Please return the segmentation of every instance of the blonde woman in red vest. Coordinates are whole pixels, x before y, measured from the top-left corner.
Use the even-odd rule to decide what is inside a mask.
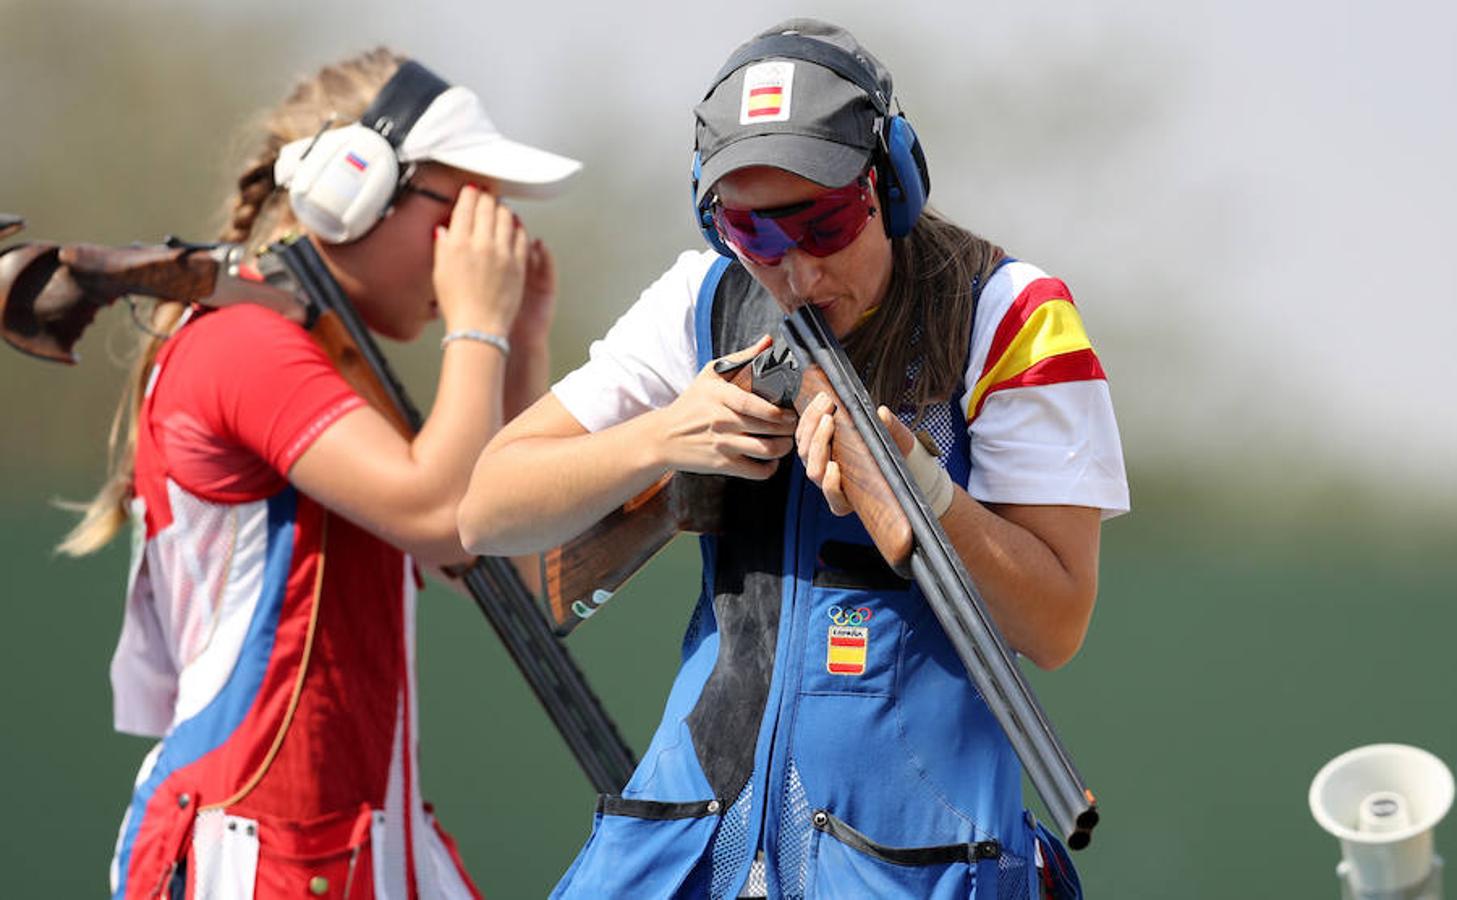
[[[530,238],[501,197],[547,194],[580,167],[573,161],[507,140],[492,125],[475,94],[383,49],[330,65],[299,84],[263,123],[257,154],[239,177],[224,240],[246,243],[256,253],[289,231],[303,232],[372,331],[395,340],[412,341],[438,316],[447,328],[435,404],[420,434],[407,441],[350,387],[303,328],[260,306],[241,305],[213,311],[162,302],[155,311],[118,420],[126,437],[110,480],[62,548],[77,555],[99,548],[130,519],[139,533],[122,635],[111,667],[117,729],[162,738],[143,763],[119,836],[110,879],[117,897],[210,896],[470,897],[479,895],[419,793],[413,648],[416,566],[464,562],[453,519],[474,459],[502,423],[543,393],[547,371],[546,337],[554,306],[554,268],[544,244]]]

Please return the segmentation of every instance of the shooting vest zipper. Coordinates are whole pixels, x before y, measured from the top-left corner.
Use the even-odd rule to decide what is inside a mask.
[[[801,643],[800,580],[797,576],[804,509],[805,479],[802,471],[789,455],[783,464],[793,466],[785,499],[782,572],[781,577],[781,601],[786,607],[781,614],[780,631],[770,692],[773,709],[772,714],[766,702],[766,721],[771,714],[772,719],[761,723],[760,733],[764,734],[767,726],[768,738],[761,776],[763,789],[757,792],[760,807],[753,848],[749,856],[751,872],[754,858],[764,852],[766,872],[771,865],[770,848],[766,846],[770,810],[774,805],[782,806],[785,776],[779,765],[788,755],[787,746],[781,753],[781,735],[792,734],[796,704],[786,701],[786,697],[797,697],[802,675],[803,653],[798,651]]]

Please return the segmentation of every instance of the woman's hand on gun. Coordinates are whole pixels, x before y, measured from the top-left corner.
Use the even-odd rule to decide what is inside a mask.
[[[836,404],[827,393],[818,393],[803,410],[796,431],[796,446],[808,478],[822,489],[831,510],[836,516],[848,515],[853,509],[843,491],[840,468],[832,457]],[[877,414],[903,455],[909,455],[916,442],[915,436],[886,406],[878,406]]]
[[[659,430],[660,452],[667,468],[682,471],[728,475],[755,480],[767,479],[777,469],[779,458],[790,452],[797,414],[791,409],[784,409],[736,385],[716,370],[717,360],[704,367],[687,390],[659,413],[663,427]],[[723,359],[733,363],[745,363],[769,347],[772,340],[766,335],[752,345]]]

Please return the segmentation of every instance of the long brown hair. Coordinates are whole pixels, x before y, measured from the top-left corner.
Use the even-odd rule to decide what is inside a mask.
[[[893,269],[887,292],[877,311],[845,339],[845,350],[863,377],[873,400],[894,410],[903,405],[914,406],[918,419],[931,404],[948,401],[961,384],[968,352],[975,297],[1005,255],[1001,248],[953,223],[932,210],[926,208],[908,236],[892,240]]]
[[[225,208],[226,224],[220,232],[220,241],[246,243],[251,251],[256,251],[296,226],[284,192],[277,190],[272,170],[283,145],[316,134],[332,120],[341,124],[357,120],[405,59],[383,46],[328,66],[298,83],[288,97],[257,124],[262,138],[238,179]],[[73,557],[88,554],[106,545],[127,522],[134,470],[138,415],[147,379],[161,346],[177,326],[187,306],[173,302],[157,302],[150,315],[149,334],[143,334],[130,371],[127,388],[117,407],[109,434],[109,477],[95,497],[81,509],[83,516],[56,549]]]

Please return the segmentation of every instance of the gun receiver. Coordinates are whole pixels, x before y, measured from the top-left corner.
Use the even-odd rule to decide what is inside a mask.
[[[643,492],[575,538],[543,555],[546,604],[557,634],[564,636],[593,614],[678,533],[716,534],[721,532],[724,476],[669,472]],[[843,489],[885,559],[906,578],[912,543],[911,529],[842,404],[836,404],[836,438],[831,452],[841,470]],[[738,387],[754,393],[782,407],[802,409],[821,392],[835,394],[818,366],[805,368],[782,341],[745,364],[735,365],[719,360],[716,371]]]

